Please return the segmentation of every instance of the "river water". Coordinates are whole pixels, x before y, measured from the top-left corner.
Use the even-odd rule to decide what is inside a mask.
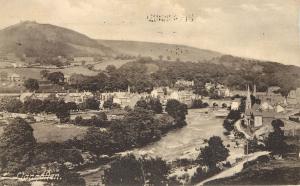
[[[199,149],[202,144],[203,146],[203,140],[208,138],[214,135],[218,136],[223,137],[223,129],[222,122],[223,124],[223,119],[215,117],[211,111],[206,114],[203,109],[190,109],[188,113],[186,120],[188,125],[180,129],[175,130],[168,133],[160,140],[142,148],[131,151],[137,155],[147,154],[151,156],[156,156],[161,157],[167,161],[171,161],[180,158],[196,158],[199,153]]]
[[[148,145],[142,148],[131,151],[133,154],[138,155],[149,154],[147,155],[161,157],[167,161],[175,160],[181,158],[196,158],[198,155],[200,146],[203,145],[203,140],[208,138],[214,135],[219,136],[223,138],[223,126],[222,128],[223,118],[217,118],[213,115],[212,111],[208,111],[206,114],[203,109],[190,109],[188,113],[186,120],[188,125],[180,129],[175,130],[168,133],[164,136],[158,141]],[[100,179],[102,171],[98,171],[85,177],[88,185],[92,182]]]

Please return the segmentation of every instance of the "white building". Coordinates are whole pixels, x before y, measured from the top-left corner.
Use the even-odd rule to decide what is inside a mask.
[[[170,95],[169,97],[168,95],[168,99],[174,99],[186,104],[189,106],[191,105],[193,100],[199,97],[197,97],[197,96],[190,91],[173,91]]]
[[[22,80],[20,75],[15,73],[11,73],[13,74],[8,75],[8,80],[12,82],[20,82]]]
[[[74,62],[94,62],[94,57],[74,57]]]
[[[241,102],[241,98],[238,98],[234,99],[231,103],[231,110],[238,110],[240,106]]]
[[[56,97],[64,99],[64,101],[68,103],[69,102],[75,102],[76,104],[83,103],[86,99],[94,97],[94,95],[90,92],[88,92],[84,91],[84,92],[68,93],[58,93],[57,92]]]
[[[159,88],[154,88],[151,93],[151,96],[155,98],[162,98],[166,96],[169,91],[169,88],[167,87],[157,87]]]
[[[120,105],[122,109],[123,107],[124,109],[127,105],[128,106],[132,108],[133,108],[138,100],[140,100],[141,96],[142,98],[143,96],[144,95],[135,93],[131,93],[129,91],[125,92],[115,92],[103,93],[100,95],[101,107],[103,106],[104,101],[111,99],[113,100],[113,103],[116,103]]]
[[[194,81],[179,80],[177,80],[175,84],[175,85],[179,86],[183,86],[190,87],[194,86]]]

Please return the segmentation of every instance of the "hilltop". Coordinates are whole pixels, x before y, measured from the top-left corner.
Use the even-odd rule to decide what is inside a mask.
[[[113,51],[111,48],[100,45],[97,41],[77,32],[64,28],[48,24],[42,24],[34,22],[29,21],[25,21],[15,25],[10,26],[0,31],[0,51],[5,54],[6,53],[14,53],[18,56],[23,56],[24,54],[28,57],[53,57],[62,56],[66,57],[79,56],[84,56],[99,55],[104,56],[115,55],[117,51]]]

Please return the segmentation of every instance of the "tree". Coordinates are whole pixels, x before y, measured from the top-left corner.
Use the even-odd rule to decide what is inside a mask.
[[[207,103],[203,103],[201,99],[196,99],[192,101],[192,105],[191,108],[204,108],[208,107],[208,104]]]
[[[162,112],[163,109],[161,104],[159,100],[160,99],[154,98],[149,98],[145,99],[143,98],[138,101],[137,102],[135,106],[135,108],[141,108],[154,111],[157,114],[163,113]]]
[[[201,153],[199,154],[198,158],[202,164],[206,165],[210,168],[214,170],[216,168],[216,164],[222,161],[225,161],[229,155],[229,151],[223,144],[223,142],[220,137],[216,136],[212,136],[208,141],[208,145],[201,149]]]
[[[68,122],[70,119],[70,112],[69,108],[68,108],[66,103],[62,100],[60,100],[57,104],[55,109],[55,113],[57,117],[58,118],[59,118],[61,123]]]
[[[150,109],[156,113],[157,114],[161,114],[163,110],[162,105],[160,102],[161,101],[157,98],[150,98],[149,103]]]
[[[30,79],[32,78],[28,79],[24,82],[24,87],[30,91],[33,92],[31,91],[35,91],[39,89],[39,84],[37,80],[35,79]]]
[[[13,99],[9,100],[9,101],[5,103],[4,108],[7,112],[19,113],[21,112],[23,107],[23,103],[19,100],[17,99]]]
[[[40,74],[43,79],[47,78],[48,74],[49,74],[49,70],[42,70],[41,69]]]
[[[144,175],[141,162],[136,159],[134,155],[130,154],[128,155],[120,158],[112,162],[109,169],[104,170],[104,177],[103,182],[107,185],[121,185],[140,186],[144,185],[145,181]]]
[[[42,107],[44,107],[44,111],[47,113],[56,113],[56,108],[59,101],[55,96],[56,95],[52,96],[51,95],[43,101],[44,106]]]
[[[24,110],[27,114],[28,112],[31,113],[40,113],[44,111],[45,109],[44,110],[44,105],[43,101],[42,101],[38,99],[27,99],[24,103]]]
[[[234,128],[234,123],[231,121],[227,119],[225,119],[223,123],[223,127],[229,132],[231,132]]]
[[[134,86],[134,91],[140,93],[146,92],[149,93],[153,90],[153,86],[154,86],[152,82],[146,79],[141,79],[137,80],[137,81]]]
[[[47,76],[47,79],[53,83],[54,84],[58,84],[64,81],[64,74],[61,72],[51,72],[53,73],[49,73]]]
[[[109,100],[104,101],[103,106],[103,108],[108,109],[112,109],[113,103],[113,99],[111,98],[107,99]]]
[[[36,141],[33,135],[33,129],[25,120],[20,118],[16,118],[8,125],[4,129],[3,133],[0,137],[0,167],[2,167],[2,171],[5,171],[15,173],[23,170],[27,167],[30,166],[34,155],[33,150],[36,144]]]
[[[232,120],[235,121],[239,120],[241,118],[240,114],[241,114],[239,110],[231,110],[227,116],[226,119]]]
[[[175,120],[179,125],[180,126],[186,125],[185,119],[188,112],[187,107],[187,105],[179,102],[180,101],[173,99],[169,99],[171,100],[168,100],[166,105],[166,109],[165,109],[167,113],[175,119]]]
[[[80,125],[83,120],[82,116],[76,116],[75,119],[75,124]]]
[[[135,108],[140,107],[138,108],[148,109],[148,104],[146,100],[142,98],[143,99],[138,100],[135,105]]]
[[[84,102],[82,106],[84,110],[85,109],[98,110],[99,110],[100,101],[96,99],[94,98],[96,97],[90,97],[92,98],[87,98]]]
[[[97,156],[105,154],[111,154],[112,152],[112,147],[111,149],[112,143],[110,134],[106,131],[101,131],[101,129],[96,127],[89,127],[87,131],[82,141],[83,141],[83,147],[87,150],[96,154]]]
[[[159,124],[158,120],[154,119],[154,115],[152,111],[140,108],[138,108],[126,114],[123,120],[113,121],[109,129],[112,135],[113,140],[115,143],[114,147],[118,150],[122,150],[138,146],[142,146],[148,143],[156,140],[160,138],[161,132],[159,129]]]
[[[282,155],[287,152],[287,145],[285,141],[284,142],[285,138],[283,130],[280,128],[284,126],[284,122],[282,120],[278,119],[274,120],[272,122],[273,129],[274,131],[270,133],[267,139],[266,144],[267,149],[269,150],[274,154]]]
[[[68,109],[73,111],[78,110],[77,104],[74,102],[70,102],[66,103],[66,104],[68,108]]]
[[[142,157],[142,159],[141,160],[144,172],[145,178],[148,181],[149,185],[162,186],[167,185],[168,180],[167,176],[169,175],[170,169],[166,162],[160,158]]]

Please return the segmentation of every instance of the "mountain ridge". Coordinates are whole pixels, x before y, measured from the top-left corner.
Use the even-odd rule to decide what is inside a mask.
[[[0,31],[0,53],[14,53],[19,57],[26,55],[26,57],[53,57],[62,56],[66,57],[89,56],[106,56],[114,58],[120,55],[127,55],[135,57],[150,57],[153,59],[157,59],[172,61],[179,61],[184,62],[188,61],[193,62],[208,62],[238,68],[247,62],[253,63],[268,62],[271,61],[258,60],[224,54],[219,52],[185,45],[139,41],[116,40],[94,39],[71,29],[49,24],[43,24],[32,21],[24,21],[17,24],[9,26],[1,30]],[[298,67],[293,65],[287,65],[285,66]],[[278,63],[282,65],[286,64]]]

